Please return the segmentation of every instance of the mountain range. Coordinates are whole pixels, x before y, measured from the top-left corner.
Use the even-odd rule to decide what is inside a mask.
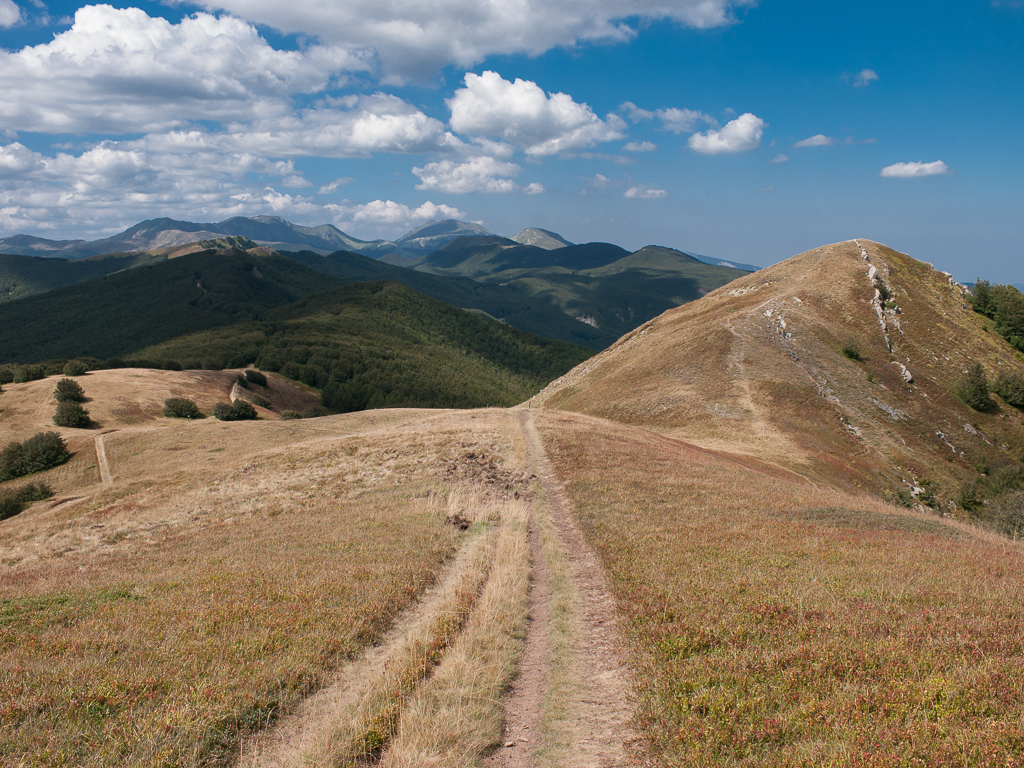
[[[328,224],[312,227],[301,226],[274,216],[234,217],[218,223],[199,223],[163,218],[144,221],[108,238],[91,241],[81,240],[53,240],[22,234],[0,239],[0,254],[59,257],[73,260],[109,254],[160,250],[223,237],[244,237],[280,252],[309,250],[323,254],[344,250],[376,258],[390,257],[392,262],[405,266],[404,259],[416,260],[461,236],[495,236],[481,225],[454,220],[430,221],[416,228],[394,241],[384,240],[365,241],[351,236]],[[551,250],[573,244],[556,233],[531,227],[521,231],[512,240],[518,243]],[[700,261],[752,271],[758,268],[751,265],[732,263],[691,254]]]

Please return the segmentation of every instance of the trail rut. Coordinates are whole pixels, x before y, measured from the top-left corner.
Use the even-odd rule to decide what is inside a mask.
[[[485,764],[499,768],[529,768],[562,765],[577,768],[605,768],[643,765],[640,739],[632,724],[634,705],[631,683],[615,624],[614,603],[600,565],[571,516],[563,490],[548,461],[531,411],[524,411],[520,418],[520,427],[527,446],[530,471],[539,478],[544,498],[535,500],[530,534],[534,560],[530,598],[531,620],[519,675],[506,702],[506,726],[504,743]],[[569,615],[552,616],[552,598],[572,597]],[[558,578],[559,560],[567,578],[560,596],[552,594],[552,581]],[[559,637],[553,637],[552,621],[560,620],[570,628]],[[545,526],[551,535],[543,536]]]

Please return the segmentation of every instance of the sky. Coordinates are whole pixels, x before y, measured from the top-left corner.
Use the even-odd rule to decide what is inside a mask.
[[[763,267],[820,245],[855,238],[878,240],[966,281],[1024,282],[1024,0],[415,0],[200,0],[89,5],[41,0],[0,0],[0,237],[24,233],[53,239],[105,237],[152,217],[214,222],[234,216],[275,215],[305,225],[333,224],[356,238],[394,238],[431,219],[457,218],[509,237],[530,226],[552,230],[575,242],[606,241],[634,250],[650,243]]]

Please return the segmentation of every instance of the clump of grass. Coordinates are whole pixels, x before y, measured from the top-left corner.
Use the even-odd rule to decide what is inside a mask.
[[[841,350],[844,356],[853,361],[860,361],[862,358],[861,352],[859,344],[856,340],[851,338],[845,342]]]

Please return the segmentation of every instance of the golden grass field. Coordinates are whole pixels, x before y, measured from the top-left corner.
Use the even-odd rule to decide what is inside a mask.
[[[0,524],[0,764],[18,766],[598,766],[595,744],[617,742],[624,766],[1024,766],[1024,552],[1020,543],[960,521],[950,498],[978,462],[1018,458],[1024,448],[1022,415],[1001,403],[990,413],[973,413],[952,396],[949,383],[975,358],[992,371],[1022,364],[945,277],[902,254],[864,240],[827,246],[743,279],[656,319],[551,385],[526,407],[472,411],[385,410],[301,420],[276,417],[314,402],[312,392],[271,375],[272,408],[254,422],[180,421],[159,415],[167,396],[193,396],[205,413],[229,398],[238,372],[102,371],[80,377],[96,429],[62,430],[74,453],[69,463],[38,475],[56,494]],[[637,705],[632,725],[610,734],[590,732],[579,701],[604,674],[582,665],[579,592],[553,505],[572,516],[606,575]],[[542,560],[551,591],[539,742],[522,763],[502,761],[502,703],[526,635],[527,585]],[[0,396],[0,444],[51,429],[55,378],[5,386]],[[901,510],[882,501],[884,491],[932,479],[943,502],[938,510]],[[871,265],[884,275],[897,303],[883,336],[872,302]],[[843,357],[839,348],[853,339],[863,352],[860,361]],[[541,461],[564,493],[555,506]],[[469,518],[467,531],[445,523],[453,513]],[[100,443],[110,469],[101,475]]]

